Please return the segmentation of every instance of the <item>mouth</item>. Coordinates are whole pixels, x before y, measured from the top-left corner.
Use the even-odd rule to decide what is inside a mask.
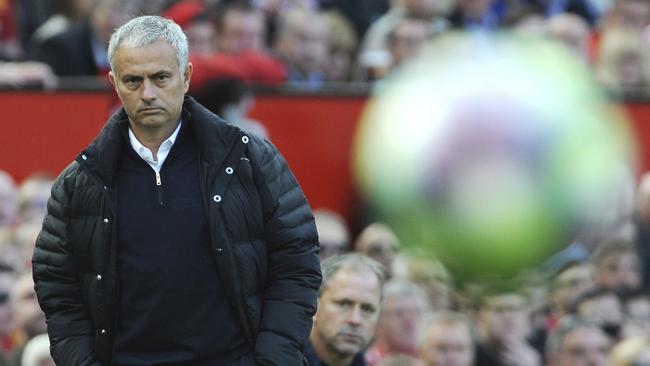
[[[339,337],[344,341],[347,343],[357,344],[359,345],[363,344],[363,338],[361,335],[354,333],[339,333]]]
[[[141,114],[142,113],[149,114],[153,113],[157,113],[163,110],[161,108],[153,107],[147,107],[140,109]]]

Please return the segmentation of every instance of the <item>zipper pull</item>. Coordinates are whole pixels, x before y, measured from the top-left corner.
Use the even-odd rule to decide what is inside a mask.
[[[161,178],[159,172],[156,172],[156,184],[157,186],[161,186],[162,185],[161,180]]]

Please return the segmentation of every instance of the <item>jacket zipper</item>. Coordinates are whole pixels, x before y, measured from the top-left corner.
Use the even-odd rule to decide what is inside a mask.
[[[163,205],[162,189],[162,185],[160,173],[156,171],[155,174],[156,184],[157,188],[158,198],[160,205]]]

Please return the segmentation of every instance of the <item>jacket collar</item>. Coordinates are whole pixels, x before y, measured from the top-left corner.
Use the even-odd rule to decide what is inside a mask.
[[[242,134],[240,129],[226,122],[195,101],[192,97],[186,96],[183,105],[183,122],[187,123],[198,145],[201,161],[208,165],[218,166],[222,164],[229,150]],[[112,115],[92,143],[77,156],[77,161],[92,173],[97,176],[104,185],[113,186],[123,144],[128,142],[124,136],[129,122],[125,109],[121,109]]]

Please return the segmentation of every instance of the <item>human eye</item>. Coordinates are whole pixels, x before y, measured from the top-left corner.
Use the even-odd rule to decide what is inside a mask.
[[[376,307],[370,304],[363,304],[361,307],[361,309],[364,313],[369,315],[373,314],[377,311]]]
[[[157,73],[159,74],[155,74],[153,78],[155,82],[160,84],[163,83],[167,82],[170,78],[170,75],[166,73]]]
[[[351,301],[347,299],[343,299],[341,300],[335,301],[335,303],[339,308],[344,309],[350,308],[353,305]]]
[[[132,76],[128,76],[124,78],[123,81],[126,86],[130,88],[136,87],[140,82],[140,78]]]

